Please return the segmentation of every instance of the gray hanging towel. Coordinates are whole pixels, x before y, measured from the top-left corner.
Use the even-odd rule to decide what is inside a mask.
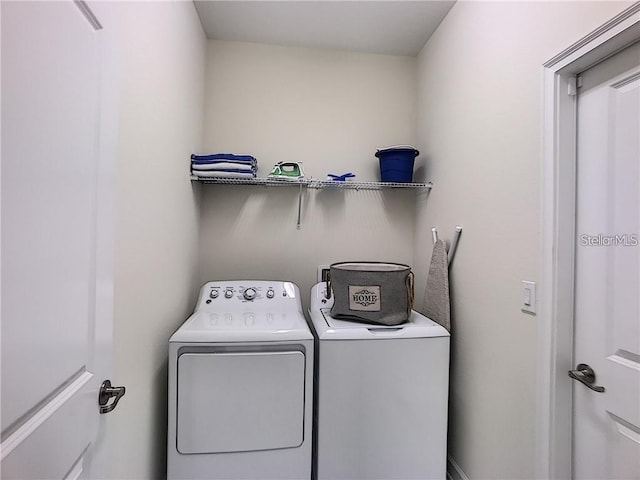
[[[443,240],[437,240],[433,247],[432,255],[423,301],[423,313],[434,321],[440,324],[450,332],[450,298],[448,274],[448,259],[446,246]]]

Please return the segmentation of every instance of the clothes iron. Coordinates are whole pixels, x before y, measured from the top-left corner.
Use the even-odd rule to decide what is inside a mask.
[[[269,173],[268,178],[280,180],[296,181],[304,178],[304,174],[301,162],[278,162],[273,168],[271,172]]]

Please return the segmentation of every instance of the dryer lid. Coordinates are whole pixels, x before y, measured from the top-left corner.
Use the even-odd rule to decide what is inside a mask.
[[[267,450],[298,447],[304,442],[305,400],[305,354],[300,351],[266,351],[256,352],[230,352],[186,353],[179,356],[177,366],[177,450],[183,454],[219,453]]]

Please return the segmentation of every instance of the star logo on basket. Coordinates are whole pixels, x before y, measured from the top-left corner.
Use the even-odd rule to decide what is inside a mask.
[[[374,292],[364,289],[357,292],[352,293],[352,298],[353,302],[366,307],[367,306],[372,305],[378,302],[378,295]]]

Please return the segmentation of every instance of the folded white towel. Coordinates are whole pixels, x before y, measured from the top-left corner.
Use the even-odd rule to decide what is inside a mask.
[[[192,171],[199,171],[230,170],[236,171],[240,170],[248,172],[251,172],[255,170],[254,166],[250,164],[246,164],[227,162],[218,162],[220,163],[200,164],[192,164]]]
[[[201,178],[255,178],[255,172],[240,172],[218,171],[197,171],[195,170],[191,172],[195,176]]]
[[[243,162],[256,164],[256,159],[252,155],[240,154],[242,155],[227,153],[220,153],[216,154],[192,154],[191,157],[192,161],[198,163],[203,163],[221,161],[226,161]]]

